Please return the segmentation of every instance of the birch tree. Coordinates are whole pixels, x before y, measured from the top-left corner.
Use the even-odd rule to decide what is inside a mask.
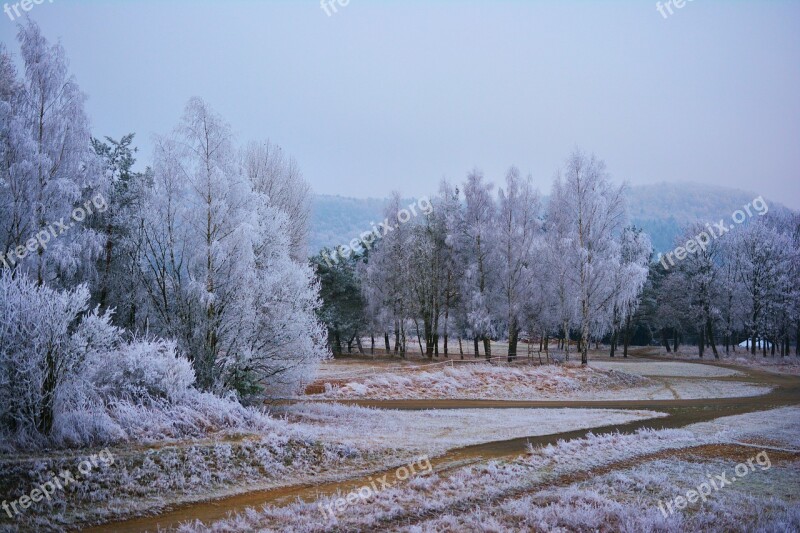
[[[305,180],[295,159],[287,156],[281,147],[268,142],[250,142],[244,152],[244,166],[248,178],[256,191],[267,196],[269,203],[287,214],[287,229],[289,233],[291,256],[293,260],[305,260],[307,256],[307,237],[310,229],[311,217],[311,188]]]
[[[498,249],[500,256],[500,286],[503,296],[503,313],[505,317],[509,343],[508,356],[510,362],[516,358],[523,309],[526,299],[530,298],[535,281],[534,270],[532,266],[534,246],[539,235],[541,225],[539,220],[541,204],[539,196],[534,188],[531,177],[522,180],[518,168],[512,167],[507,173],[505,187],[499,190]]]
[[[97,193],[104,193],[106,184],[90,146],[89,122],[84,109],[85,96],[69,72],[64,49],[59,45],[50,45],[34,22],[28,21],[20,27],[17,35],[24,67],[23,81],[17,82],[6,51],[0,51],[4,85],[2,106],[4,110],[0,132],[3,144],[0,195],[0,214],[4,231],[1,251],[5,259],[13,249],[20,262],[8,266],[30,273],[39,284],[49,283],[64,286],[74,285],[93,276],[92,264],[102,248],[103,236],[81,224],[68,226],[73,209],[81,206]],[[61,223],[70,231],[62,231],[57,239],[52,237],[51,224]]]
[[[181,121],[171,138],[159,139],[154,170],[154,184],[147,207],[149,217],[145,227],[145,250],[141,272],[154,316],[163,333],[181,340],[181,346],[193,363],[199,387],[209,390],[237,390],[244,395],[293,387],[326,353],[324,327],[316,320],[319,286],[309,265],[291,261],[287,214],[270,204],[268,197],[254,189],[239,165],[229,126],[200,99],[191,99]]]
[[[478,339],[483,341],[485,357],[491,359],[491,339],[496,333],[497,286],[496,223],[496,206],[491,194],[492,185],[484,181],[484,175],[479,171],[474,169],[468,176],[464,187],[465,207],[462,230],[463,250],[466,267],[463,290],[468,320],[474,339],[476,356],[478,352]]]
[[[618,267],[612,270],[612,277],[614,285],[612,328],[614,332],[611,336],[616,337],[616,331],[623,330],[623,355],[627,358],[631,332],[631,323],[640,303],[643,290],[648,277],[648,263],[653,250],[649,237],[645,233],[635,228],[629,227],[624,229],[620,237],[620,259]],[[616,342],[616,338],[612,338],[612,357],[613,347]]]
[[[581,360],[583,365],[588,365],[588,347],[592,333],[599,335],[610,328],[607,310],[615,295],[613,280],[614,269],[619,265],[619,244],[617,238],[625,224],[624,186],[613,186],[610,182],[603,162],[576,149],[568,160],[563,178],[559,177],[551,201],[552,213],[555,217],[566,219],[567,237],[574,251],[568,259],[572,263],[569,268],[569,274],[578,289],[581,342]]]

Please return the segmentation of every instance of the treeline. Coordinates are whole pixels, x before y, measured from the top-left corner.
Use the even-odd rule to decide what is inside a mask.
[[[375,243],[367,242],[355,253],[324,249],[314,260],[322,282],[322,320],[327,324],[333,353],[342,353],[342,344],[360,343],[361,334],[383,339],[385,351],[405,356],[410,336],[419,338],[428,357],[438,356],[440,343],[445,356],[454,353],[454,342],[472,341],[476,355],[482,346],[484,355],[490,359],[492,339],[509,339],[509,359],[516,358],[520,336],[577,338],[582,360],[586,364],[588,345],[621,328],[636,311],[647,276],[651,247],[647,236],[626,223],[625,187],[612,185],[602,161],[576,150],[554,183],[546,210],[530,177],[523,178],[515,167],[508,171],[503,186],[497,190],[475,169],[459,187],[445,181],[432,201],[434,209],[405,223],[397,217],[404,207],[396,194],[385,213],[394,228]],[[333,265],[328,258],[346,256]],[[564,342],[568,357],[571,344]]]
[[[677,351],[681,341],[696,344],[701,358],[709,351],[717,358],[722,350],[726,353],[736,352],[738,345],[743,344],[751,354],[789,355],[793,340],[797,354],[797,342],[800,335],[800,216],[789,212],[771,213],[763,199],[757,199],[764,208],[754,218],[741,226],[722,221],[718,224],[696,224],[689,227],[676,240],[676,247],[690,247],[695,249],[674,265],[665,256],[653,266],[638,321],[669,351]]]
[[[478,170],[471,172],[459,187],[445,181],[432,201],[434,210],[402,224],[397,215],[404,207],[396,194],[384,214],[394,228],[376,243],[367,238],[353,252],[349,248],[323,249],[314,261],[322,283],[322,317],[333,353],[365,351],[361,337],[369,337],[371,353],[377,343],[387,353],[403,357],[412,349],[437,357],[468,352],[492,357],[492,340],[507,340],[509,361],[517,356],[521,337],[547,351],[554,338],[569,358],[571,342],[576,343],[585,364],[590,343],[606,343],[612,357],[634,345],[663,345],[670,353],[686,343],[698,346],[701,358],[707,351],[732,353],[746,339],[750,350],[787,355],[800,334],[800,218],[786,210],[767,214],[767,204],[746,223],[712,233],[713,224],[691,224],[676,241],[676,247],[693,240],[692,251],[668,262],[653,256],[649,236],[626,222],[625,188],[612,186],[602,162],[577,150],[556,178],[546,209],[531,181],[512,168],[497,191]]]

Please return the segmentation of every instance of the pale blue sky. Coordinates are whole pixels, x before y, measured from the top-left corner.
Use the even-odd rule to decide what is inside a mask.
[[[800,209],[800,1],[693,1],[664,20],[652,1],[604,2],[397,1],[352,0],[329,18],[316,1],[144,1],[56,0],[32,7],[31,15],[50,39],[61,38],[82,89],[89,95],[88,109],[96,136],[136,132],[147,161],[152,134],[169,132],[190,96],[201,96],[228,119],[240,140],[271,138],[296,157],[316,192],[360,197],[388,195],[393,188],[417,197],[433,192],[441,176],[461,180],[469,169],[477,165],[498,183],[511,163],[532,174],[545,192],[555,171],[576,144],[604,158],[615,178],[636,184],[663,181],[694,181],[744,188]],[[16,52],[13,23],[2,14],[0,39]]]

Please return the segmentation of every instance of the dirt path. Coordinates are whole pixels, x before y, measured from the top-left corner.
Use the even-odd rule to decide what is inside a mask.
[[[589,432],[597,433],[616,432],[630,433],[642,428],[660,429],[681,427],[722,417],[800,404],[800,377],[776,374],[750,369],[739,369],[751,383],[774,387],[772,392],[761,396],[737,398],[686,400],[547,401],[428,400],[382,400],[344,401],[340,403],[387,409],[411,410],[484,408],[491,409],[518,408],[577,408],[646,409],[665,412],[671,416],[666,418],[643,420],[620,424],[539,436],[497,441],[454,449],[431,461],[435,470],[444,471],[463,465],[493,459],[512,458],[525,453],[528,443],[538,446],[584,437]],[[225,518],[229,513],[242,511],[248,507],[259,507],[266,503],[278,505],[299,499],[312,501],[323,495],[330,495],[340,491],[345,493],[369,483],[371,479],[387,474],[391,480],[397,465],[387,470],[336,482],[285,487],[271,490],[250,492],[217,500],[180,506],[156,516],[138,518],[82,530],[90,532],[130,532],[153,531],[175,528],[181,522],[199,520],[205,523]]]

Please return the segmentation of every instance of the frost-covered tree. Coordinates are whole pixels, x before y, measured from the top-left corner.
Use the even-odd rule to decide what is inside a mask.
[[[497,247],[500,258],[500,270],[499,283],[502,294],[502,307],[506,325],[509,347],[508,352],[509,362],[516,358],[519,335],[522,328],[522,314],[525,303],[532,295],[536,280],[533,265],[535,258],[533,254],[535,245],[540,237],[540,214],[541,204],[538,192],[534,188],[531,176],[525,179],[521,178],[518,168],[513,167],[507,172],[505,187],[498,191],[499,201],[497,232],[498,239]]]
[[[390,323],[394,333],[393,352],[405,357],[407,346],[407,322],[410,318],[411,300],[409,269],[406,264],[408,253],[412,246],[412,228],[407,224],[398,223],[398,214],[403,208],[399,193],[394,192],[386,208],[384,224],[388,224],[388,228],[379,229],[379,233],[385,233],[372,250],[366,271],[365,284],[368,297],[378,299],[385,315],[384,321]]]
[[[545,244],[542,250],[541,260],[545,267],[542,288],[548,292],[548,313],[542,317],[544,322],[543,327],[548,331],[561,331],[565,344],[565,358],[569,360],[569,339],[572,326],[578,319],[578,287],[573,275],[573,266],[576,261],[575,255],[577,250],[572,233],[571,221],[562,207],[557,206],[551,199],[548,208],[545,227]],[[563,189],[563,183],[558,179],[553,183],[552,198],[561,198],[567,194]]]
[[[487,359],[491,358],[491,341],[497,332],[497,322],[499,295],[497,280],[499,258],[497,254],[496,226],[497,222],[496,213],[497,208],[491,193],[493,185],[485,181],[482,172],[474,170],[468,174],[464,188],[465,204],[461,234],[463,259],[466,267],[462,292],[466,309],[467,320],[474,340],[476,357],[478,353],[478,340],[483,341],[485,355]]]
[[[797,251],[790,235],[782,233],[762,220],[757,220],[742,228],[735,242],[735,253],[739,260],[742,290],[744,294],[744,306],[746,310],[745,323],[751,342],[751,353],[755,354],[760,338],[764,355],[766,355],[766,340],[771,341],[774,347],[776,341],[786,336],[788,325],[784,319],[793,315],[792,297],[796,294],[797,288],[792,272],[796,265],[796,258]]]
[[[687,311],[690,320],[696,325],[699,336],[699,356],[703,357],[705,349],[708,345],[712,348],[715,358],[719,358],[714,331],[714,324],[720,317],[719,309],[716,304],[719,300],[719,266],[721,251],[721,241],[703,238],[698,241],[697,237],[708,230],[703,223],[696,223],[687,227],[681,236],[676,239],[676,257],[685,256],[678,265],[685,283],[684,288],[691,299]],[[682,244],[690,243],[684,252],[679,254]],[[695,244],[702,241],[702,245]]]
[[[204,389],[235,389],[244,395],[264,390],[278,394],[302,381],[315,363],[326,355],[324,329],[315,317],[319,287],[310,266],[291,260],[287,215],[269,202],[268,197],[255,189],[239,164],[229,126],[201,100],[196,98],[189,101],[181,122],[171,137],[158,140],[152,187],[146,206],[145,242],[140,274],[148,294],[154,323],[162,334],[179,339],[181,347],[193,362],[199,386]]]
[[[99,193],[105,192],[105,181],[90,145],[89,123],[84,108],[85,97],[69,72],[63,47],[49,44],[35,23],[29,20],[19,27],[18,36],[24,70],[23,79],[18,82],[6,50],[0,51],[0,73],[3,83],[0,122],[1,161],[0,166],[0,252],[8,266],[31,274],[39,284],[70,286],[93,276],[93,260],[101,251],[103,236],[79,222],[69,226],[72,211]],[[54,238],[52,228],[55,223],[70,228]],[[12,260],[7,255],[13,250],[17,252]]]
[[[746,299],[746,293],[742,278],[742,257],[738,252],[740,241],[744,236],[742,232],[728,235],[721,245],[718,282],[719,288],[717,295],[719,299],[717,306],[720,311],[720,322],[726,354],[730,353],[731,348],[736,352],[736,332],[744,330],[747,309],[744,303]]]
[[[137,315],[142,307],[146,296],[137,282],[137,266],[141,259],[143,238],[142,225],[144,218],[144,201],[152,182],[150,168],[143,172],[134,172],[136,149],[133,145],[134,134],[129,134],[117,141],[107,136],[104,142],[93,138],[92,145],[109,182],[106,198],[108,207],[105,212],[96,217],[93,227],[105,237],[103,251],[97,263],[97,283],[93,291],[95,299],[102,309],[115,308],[115,323],[131,330],[138,328]]]
[[[460,260],[459,233],[463,220],[462,206],[459,200],[459,191],[446,180],[441,180],[438,197],[434,201],[434,210],[433,215],[436,220],[436,224],[443,238],[438,255],[441,267],[442,331],[444,356],[449,356],[449,343],[450,333],[455,330],[459,335],[459,351],[463,359],[463,346],[461,346],[461,334],[457,324],[462,323],[461,288],[460,282],[463,278],[464,266]]]
[[[578,298],[582,364],[588,364],[588,347],[591,336],[603,336],[611,325],[608,309],[615,296],[613,274],[620,262],[620,249],[618,237],[625,224],[624,186],[613,186],[610,182],[603,162],[576,149],[568,159],[563,178],[557,178],[551,199],[550,217],[557,220],[557,224],[566,228],[566,237],[572,252],[562,259],[568,262],[567,272],[578,292]]]
[[[265,195],[269,200],[270,204],[287,214],[287,230],[289,234],[291,255],[294,260],[302,261],[307,258],[306,241],[310,229],[311,209],[311,188],[304,178],[295,159],[285,155],[281,147],[267,141],[260,143],[253,142],[248,145],[243,154],[245,170],[248,178],[256,191]]]
[[[617,335],[621,330],[623,337],[623,355],[627,358],[631,334],[631,323],[641,301],[642,293],[649,274],[648,265],[652,251],[652,246],[648,235],[633,227],[629,227],[624,229],[620,237],[620,258],[618,268],[613,270],[614,295],[612,303],[612,342],[611,355],[614,356],[614,347],[617,341]]]

